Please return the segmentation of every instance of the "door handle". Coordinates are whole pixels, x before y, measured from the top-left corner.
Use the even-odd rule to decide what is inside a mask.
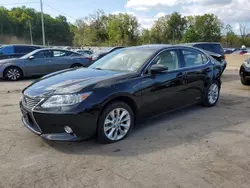
[[[185,78],[184,77],[184,74],[182,73],[178,73],[180,74],[177,74],[176,78],[181,79]]]
[[[205,70],[206,73],[207,71],[207,73],[212,71],[213,70],[209,67],[208,66]]]
[[[48,63],[49,63],[52,61],[50,60],[45,61]]]

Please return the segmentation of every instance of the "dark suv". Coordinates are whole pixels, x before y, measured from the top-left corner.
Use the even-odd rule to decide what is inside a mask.
[[[21,57],[26,54],[31,52],[37,49],[39,49],[42,47],[31,45],[4,45],[0,47],[0,59],[4,59],[15,58]]]
[[[224,50],[222,46],[219,42],[197,42],[195,43],[188,43],[184,44],[186,45],[202,49],[206,51],[213,52],[209,54],[211,55],[211,56],[223,64],[225,70],[227,64],[225,60],[225,54]],[[216,55],[217,54],[219,55]]]

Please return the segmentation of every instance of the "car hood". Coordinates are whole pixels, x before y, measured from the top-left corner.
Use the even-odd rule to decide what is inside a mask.
[[[36,81],[29,86],[23,91],[24,95],[32,97],[37,97],[50,96],[54,94],[64,94],[75,93],[79,92],[86,87],[92,85],[92,84],[96,84],[101,81],[104,81],[108,79],[117,77],[128,73],[121,72],[117,72],[105,70],[98,70],[87,68],[81,68],[79,69],[70,69],[63,71],[58,72],[44,77],[39,80]]]
[[[5,59],[1,60],[0,61],[1,66],[3,64],[11,63],[15,62],[19,60],[18,58],[13,58],[9,59]]]

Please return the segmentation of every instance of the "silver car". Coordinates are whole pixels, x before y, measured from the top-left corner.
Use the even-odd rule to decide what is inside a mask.
[[[32,76],[37,75],[45,75],[57,71],[70,68],[83,67],[87,67],[92,63],[88,58],[82,56],[78,53],[66,50],[56,49],[46,49],[39,49],[27,54],[20,58],[16,58],[3,60],[0,60],[0,78],[8,79],[13,81],[18,80],[22,77]]]

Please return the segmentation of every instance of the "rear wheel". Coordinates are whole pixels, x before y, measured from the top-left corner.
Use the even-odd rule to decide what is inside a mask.
[[[20,79],[23,75],[22,70],[17,67],[11,67],[7,68],[4,72],[4,78],[11,81],[16,81]]]
[[[241,83],[244,85],[250,85],[250,80],[246,80],[242,75],[241,78]]]
[[[78,68],[83,66],[80,64],[74,64],[70,67],[73,68]]]
[[[111,143],[119,141],[125,138],[131,131],[134,125],[134,114],[130,106],[125,103],[121,102],[114,102],[106,107],[100,116],[98,124],[97,132],[98,140],[102,143]]]
[[[217,102],[219,98],[220,92],[220,84],[216,81],[215,81],[211,83],[208,88],[206,92],[205,97],[203,103],[203,105],[207,107],[211,107],[215,105],[216,105]]]

